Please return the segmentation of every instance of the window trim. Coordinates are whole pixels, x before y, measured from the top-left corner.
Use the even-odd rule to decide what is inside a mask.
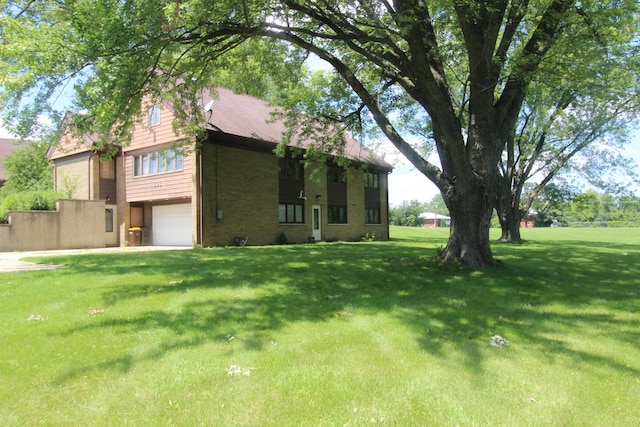
[[[378,208],[365,208],[365,224],[370,225],[380,225],[381,223],[381,210],[378,206]],[[370,221],[371,217],[370,213],[374,212],[374,211],[378,213],[374,216],[374,222]]]
[[[148,108],[148,127],[153,127],[157,126],[161,124],[161,108],[159,104],[156,104]]]
[[[279,203],[278,207],[279,211],[278,220],[280,224],[305,224],[304,203]],[[283,206],[284,208],[284,221],[281,220],[283,219],[282,212]]]
[[[303,162],[299,159],[295,158],[290,158],[287,157],[279,159],[279,178],[282,180],[300,181],[304,181],[304,166]]]
[[[346,185],[347,183],[347,173],[344,168],[339,166],[329,165],[327,167],[327,183],[337,184],[341,184]]]
[[[380,175],[379,173],[371,172],[365,172],[364,177],[364,184],[365,188],[376,189],[380,188]]]
[[[105,211],[105,232],[110,233],[114,232],[114,209],[112,208],[106,208]]]
[[[179,150],[170,148],[161,150],[135,155],[132,156],[133,162],[133,177],[137,178],[160,175],[184,171],[184,154]]]
[[[348,211],[346,205],[328,205],[327,208],[327,218],[328,224],[333,225],[348,224]],[[338,211],[338,221],[335,221],[334,214],[337,209]],[[341,215],[341,209],[344,215]]]

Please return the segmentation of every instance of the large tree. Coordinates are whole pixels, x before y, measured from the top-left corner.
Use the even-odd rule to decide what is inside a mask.
[[[629,141],[630,125],[634,120],[640,107],[638,86],[640,82],[636,79],[626,79],[626,85],[616,85],[614,90],[610,90],[606,97],[580,99],[573,90],[562,90],[558,93],[546,98],[549,104],[537,100],[535,105],[526,107],[513,141],[508,139],[499,169],[500,183],[496,200],[496,210],[502,230],[501,241],[510,242],[521,242],[520,223],[523,216],[530,212],[536,199],[548,184],[558,177],[591,184],[603,189],[617,193],[637,182],[634,162],[620,153],[622,148]],[[635,69],[624,69],[622,62],[618,71],[626,77],[636,73]],[[525,186],[530,183],[530,188],[525,192]]]
[[[350,124],[371,120],[404,156],[439,188],[452,218],[449,242],[440,256],[446,260],[459,260],[464,266],[475,267],[494,264],[489,239],[489,227],[498,185],[498,166],[506,142],[512,139],[531,83],[540,76],[543,64],[554,56],[554,47],[580,36],[581,43],[574,47],[574,60],[586,65],[600,38],[588,22],[625,32],[635,25],[638,6],[636,0],[588,1],[566,0],[380,0],[355,1],[329,0],[229,0],[211,1],[115,0],[23,1],[3,2],[3,59],[2,80],[8,106],[19,108],[24,95],[32,95],[31,112],[40,111],[65,82],[72,80],[78,88],[77,107],[86,110],[83,120],[98,132],[120,140],[126,139],[131,117],[140,111],[141,93],[191,98],[203,85],[210,85],[217,58],[256,38],[284,42],[291,56],[299,52],[313,53],[328,64],[343,84],[329,86],[323,96],[339,96],[330,103],[335,112],[324,117],[351,119]],[[433,164],[409,141],[418,133],[437,148],[439,165]],[[184,102],[185,119],[196,117],[197,102]],[[572,82],[571,70],[556,68],[554,72]]]
[[[590,63],[574,59],[575,46],[584,43],[579,33],[574,39],[557,44],[554,57],[540,65],[546,72],[531,82],[513,137],[507,140],[499,170],[500,182],[496,204],[496,209],[502,230],[501,241],[520,241],[520,219],[531,209],[535,199],[549,182],[560,175],[570,176],[611,191],[615,184],[623,183],[621,187],[627,187],[634,178],[634,163],[620,155],[620,150],[630,139],[630,131],[640,109],[640,81],[638,74],[640,57],[629,50],[629,42],[635,34],[622,31],[609,31],[606,26],[593,22],[604,18],[599,16],[591,18],[585,17],[585,22],[593,31],[593,35],[586,34],[588,41],[595,37],[594,55],[582,58]],[[555,68],[570,70],[570,78],[560,73],[554,73]],[[523,192],[525,185],[530,182],[534,184],[527,192]]]

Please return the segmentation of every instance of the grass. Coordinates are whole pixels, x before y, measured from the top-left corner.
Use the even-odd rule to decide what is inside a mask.
[[[39,259],[68,266],[61,270],[0,274],[0,343],[0,425],[246,425],[329,426],[385,424],[401,426],[446,425],[597,425],[636,426],[640,417],[640,229],[523,229],[523,245],[494,244],[494,252],[505,264],[498,268],[467,272],[432,260],[434,254],[446,241],[446,230],[392,228],[393,241],[87,255]],[[499,334],[510,342],[504,349],[489,346],[490,337]]]

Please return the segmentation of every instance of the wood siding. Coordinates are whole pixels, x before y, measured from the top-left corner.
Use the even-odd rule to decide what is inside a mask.
[[[182,198],[189,198],[192,196],[194,181],[193,183],[194,153],[189,153],[184,155],[184,159],[183,170],[152,175],[133,177],[133,159],[134,155],[142,154],[150,150],[135,152],[130,152],[125,156],[126,202],[147,201],[164,200]]]
[[[173,126],[174,115],[167,103],[161,103],[160,124],[149,127],[147,120],[147,108],[153,104],[148,101],[143,103],[141,118],[134,126],[129,146],[124,148],[125,152],[141,150],[159,146],[167,146],[170,144],[174,144],[185,139],[185,135],[174,133]]]
[[[184,135],[174,133],[173,126],[174,115],[167,103],[161,103],[160,124],[153,126],[148,126],[147,109],[154,103],[147,99],[143,104],[141,117],[139,121],[134,127],[130,144],[122,149],[125,154],[124,170],[125,169],[126,202],[152,201],[191,198],[194,190],[194,155],[192,147],[183,145],[185,141]],[[183,170],[150,175],[134,177],[133,164],[134,156],[171,148],[179,145],[185,148]]]

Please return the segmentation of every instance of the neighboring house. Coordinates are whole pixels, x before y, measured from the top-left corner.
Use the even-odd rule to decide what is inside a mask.
[[[433,228],[445,226],[448,227],[450,224],[450,217],[448,216],[430,212],[424,212],[419,215],[423,222],[421,227],[429,228]]]
[[[0,186],[1,188],[9,177],[8,172],[4,166],[4,159],[15,151],[25,147],[28,142],[23,142],[19,140],[13,139],[4,138],[0,138]]]
[[[207,113],[206,136],[198,144],[186,143],[185,136],[174,134],[172,105],[165,102],[150,106],[143,123],[135,125],[129,145],[120,148],[114,157],[107,158],[94,148],[95,138],[87,135],[83,140],[64,136],[58,145],[49,149],[48,157],[54,165],[55,188],[73,198],[106,201],[105,228],[109,244],[210,246],[271,244],[285,241],[290,243],[327,240],[355,240],[374,233],[377,239],[389,239],[387,177],[393,167],[360,143],[348,137],[344,154],[353,164],[347,171],[334,164],[303,166],[302,157],[289,154],[283,159],[273,153],[286,128],[282,122],[270,120],[274,108],[263,101],[220,88],[214,95],[203,95],[202,104]],[[304,149],[304,141],[297,141],[298,146]]]
[[[529,214],[522,218],[520,222],[520,228],[534,228],[535,226],[535,216],[531,214]]]

